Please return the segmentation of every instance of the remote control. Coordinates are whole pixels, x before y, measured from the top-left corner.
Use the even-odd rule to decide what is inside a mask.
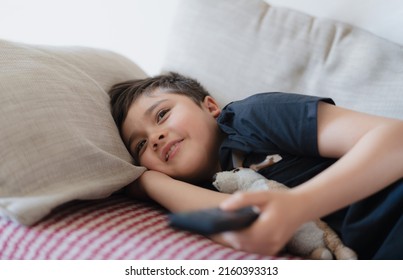
[[[168,215],[168,221],[169,225],[175,228],[186,230],[204,235],[214,234],[226,231],[237,230],[247,227],[259,217],[259,212],[256,207],[251,206],[238,209],[234,211],[225,211],[218,208],[213,208],[190,212],[173,213]]]

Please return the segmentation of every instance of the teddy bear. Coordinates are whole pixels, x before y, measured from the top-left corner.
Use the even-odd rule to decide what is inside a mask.
[[[356,253],[351,249],[344,245],[336,233],[324,222],[319,219],[303,224],[295,233],[285,247],[286,251],[292,254],[311,259],[321,259],[325,260],[336,259],[357,259]],[[269,155],[265,161],[259,164],[250,166],[249,168],[236,168],[230,171],[225,171],[219,172],[215,175],[213,184],[218,191],[225,193],[233,193],[237,191],[247,191],[274,190],[287,191],[288,187],[276,181],[269,180],[257,172],[260,169],[275,163],[282,159],[280,155]]]

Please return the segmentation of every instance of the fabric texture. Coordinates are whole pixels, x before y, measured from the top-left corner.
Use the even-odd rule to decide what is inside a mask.
[[[403,119],[403,47],[347,24],[322,18],[317,18],[289,9],[271,6],[263,1],[255,0],[228,0],[212,1],[185,0],[180,2],[163,67],[164,71],[174,71],[191,76],[199,80],[222,105],[234,100],[241,99],[254,93],[272,91],[288,92],[327,97],[331,97],[338,105],[364,112]]]
[[[106,92],[113,84],[127,79],[145,76],[144,72],[131,61],[114,53],[102,50],[74,47],[33,46],[1,40],[0,45],[0,174],[0,215],[7,217],[26,225],[31,225],[45,216],[54,208],[65,202],[77,199],[94,199],[108,196],[137,178],[145,169],[131,165],[131,158],[124,145],[110,113],[109,98]]]
[[[222,259],[235,260],[242,260],[299,259],[290,255],[283,254],[276,256],[264,256],[236,250],[218,244],[203,236],[184,231],[176,230],[168,226],[165,210],[157,205],[136,201],[118,194],[105,199],[90,201],[71,202],[63,205],[40,222],[31,227],[26,227],[5,219],[0,219],[0,260],[7,260],[158,260],[179,260],[183,259],[194,260],[218,260]]]

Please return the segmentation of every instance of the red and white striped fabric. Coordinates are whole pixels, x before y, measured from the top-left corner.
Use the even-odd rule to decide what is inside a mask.
[[[67,259],[71,260],[96,259],[114,260],[133,259],[144,259],[148,260],[159,259],[258,259],[291,258],[290,256],[274,257],[264,256],[237,251],[220,245],[202,236],[170,228],[167,224],[165,210],[155,205],[131,200],[121,195],[115,195],[107,199],[92,201],[79,201],[70,203],[60,207],[45,219],[31,227],[26,227],[0,217],[0,259],[47,259]]]

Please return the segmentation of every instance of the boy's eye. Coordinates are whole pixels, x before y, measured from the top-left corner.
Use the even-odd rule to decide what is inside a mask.
[[[141,151],[142,151],[146,144],[146,140],[143,140],[139,141],[135,148],[135,157],[138,159],[140,155]]]
[[[157,118],[156,116],[157,122],[158,124],[162,119],[163,121],[163,119],[169,111],[169,109],[164,109],[162,110],[157,113]]]

